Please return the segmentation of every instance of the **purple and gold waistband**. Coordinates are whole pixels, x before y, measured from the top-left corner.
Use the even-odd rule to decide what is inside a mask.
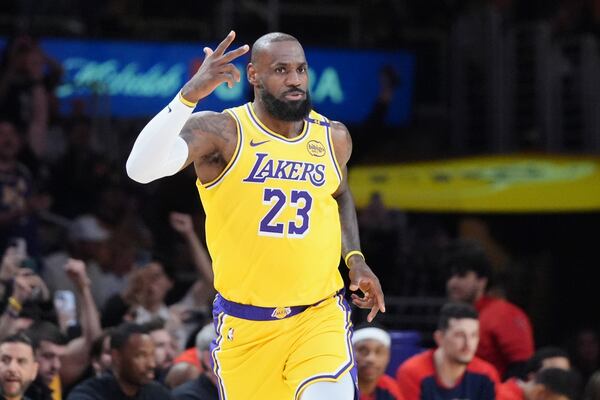
[[[308,305],[284,307],[277,307],[273,308],[256,306],[237,303],[224,298],[218,293],[213,304],[214,311],[218,310],[223,312],[228,315],[238,318],[256,321],[265,321],[278,320],[291,317],[301,313],[312,306],[318,305],[326,299],[321,300],[313,304]],[[335,293],[334,297],[344,292],[344,288]]]

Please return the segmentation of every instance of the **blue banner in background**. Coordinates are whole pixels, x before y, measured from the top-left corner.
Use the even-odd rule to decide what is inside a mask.
[[[174,43],[163,44],[139,42],[47,39],[41,41],[41,45],[48,54],[61,62],[64,67],[65,75],[57,93],[61,101],[62,112],[69,113],[74,99],[90,100],[94,97],[105,105],[97,110],[118,117],[143,117],[153,115],[166,105],[199,66],[202,60],[204,44]],[[413,55],[407,52],[399,52],[305,48],[309,67],[311,95],[314,109],[332,119],[348,123],[360,123],[367,117],[375,104],[379,93],[381,72],[384,67],[393,69],[400,80],[394,94],[387,122],[394,125],[401,125],[408,122],[411,111],[415,60]],[[217,111],[238,105],[252,98],[251,88],[245,78],[246,57],[237,60],[236,64],[242,73],[242,82],[231,89],[222,84],[209,98],[202,100],[202,109]]]

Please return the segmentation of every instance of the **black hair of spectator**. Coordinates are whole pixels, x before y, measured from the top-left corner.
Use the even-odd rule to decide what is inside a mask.
[[[142,326],[148,334],[155,331],[165,329],[166,325],[166,321],[163,318],[159,317],[155,317],[149,321],[142,324]]]
[[[548,368],[540,371],[536,374],[534,379],[536,383],[544,385],[549,390],[557,394],[563,395],[572,400],[578,399],[581,385],[581,377],[575,370],[567,370],[556,368]]]
[[[543,361],[550,358],[560,357],[569,358],[567,351],[559,347],[547,346],[548,347],[543,347],[537,350],[527,363],[526,369],[525,373],[535,373],[539,371],[542,367]]]
[[[110,336],[110,348],[113,350],[122,350],[127,343],[130,337],[137,334],[147,334],[145,327],[139,324],[127,322],[116,327],[113,331]]]
[[[471,240],[459,239],[450,244],[445,250],[443,262],[444,267],[450,276],[456,275],[463,276],[472,270],[480,278],[487,278],[489,282],[492,277],[492,267],[483,247],[478,242]],[[490,286],[488,281],[488,287]]]
[[[29,336],[22,332],[21,332],[9,336],[1,340],[0,341],[0,346],[1,344],[10,343],[21,343],[29,346],[32,348],[32,352],[34,352],[36,348],[33,342]]]
[[[35,348],[39,348],[42,341],[46,341],[55,344],[59,345],[63,345],[67,344],[67,338],[60,330],[58,326],[50,322],[46,321],[36,321],[25,331],[26,335],[31,339],[33,343]]]
[[[151,259],[148,263],[144,264],[147,265],[153,263],[157,263],[161,265],[162,269],[165,274],[172,282],[176,282],[176,273],[170,262],[170,257],[162,252],[154,252]]]
[[[449,323],[450,319],[473,319],[478,320],[479,315],[475,308],[469,304],[461,302],[450,302],[443,305],[440,311],[438,319],[437,329],[444,331],[449,327]]]
[[[112,329],[105,329],[102,334],[92,342],[92,344],[90,348],[90,358],[93,359],[98,359],[101,357],[103,350],[103,344],[105,339],[111,335],[112,331]]]

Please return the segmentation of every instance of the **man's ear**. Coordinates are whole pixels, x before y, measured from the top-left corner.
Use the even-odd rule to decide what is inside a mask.
[[[253,86],[256,86],[257,82],[256,77],[256,70],[255,66],[251,63],[248,63],[247,68],[247,79],[249,83]]]
[[[433,337],[435,342],[438,347],[441,347],[443,335],[443,332],[439,329],[434,332]]]

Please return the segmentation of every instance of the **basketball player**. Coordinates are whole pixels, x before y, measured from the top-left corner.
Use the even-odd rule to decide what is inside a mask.
[[[346,126],[311,111],[307,64],[302,46],[294,37],[281,33],[270,33],[258,39],[253,46],[251,60],[247,67],[247,78],[254,89],[255,101],[220,113],[204,111],[192,114],[196,104],[225,82],[231,87],[240,81],[240,73],[231,62],[249,50],[247,45],[226,52],[236,36],[233,31],[214,49],[204,48],[205,60],[197,72],[184,86],[176,98],[150,121],[137,138],[127,163],[128,175],[142,184],[173,174],[193,163],[198,177],[197,186],[206,214],[207,242],[213,261],[215,287],[218,292],[213,306],[217,336],[212,354],[221,399],[236,400],[270,399],[277,400],[348,400],[356,396],[356,374],[351,342],[349,308],[342,295],[343,282],[337,270],[341,254],[350,270],[350,291],[361,290],[364,296],[352,295],[353,302],[361,308],[370,308],[369,321],[380,311],[385,312],[384,299],[379,281],[367,265],[360,250],[354,203],[347,184],[346,167],[353,146]]]

